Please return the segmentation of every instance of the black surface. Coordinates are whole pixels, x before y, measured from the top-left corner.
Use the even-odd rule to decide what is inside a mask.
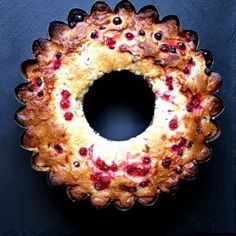
[[[235,1],[231,0],[196,0],[164,0],[134,1],[137,9],[146,4],[153,4],[157,6],[161,15],[175,14],[179,16],[183,27],[195,30],[200,34],[200,48],[208,48],[214,53],[215,57],[214,69],[224,77],[224,83],[219,94],[223,99],[226,108],[223,114],[217,119],[222,127],[221,137],[211,144],[214,151],[211,161],[200,165],[198,177],[195,181],[183,183],[176,197],[162,195],[156,205],[149,207],[143,207],[138,204],[127,212],[121,212],[115,209],[112,205],[102,210],[96,210],[86,201],[76,204],[69,201],[64,191],[51,189],[47,186],[45,174],[34,171],[30,165],[30,153],[19,147],[19,137],[22,131],[13,121],[14,112],[19,107],[19,103],[14,99],[13,89],[23,81],[19,72],[19,66],[21,62],[31,57],[31,44],[34,39],[45,36],[49,22],[56,19],[65,20],[70,8],[79,7],[89,10],[93,1],[86,1],[72,0],[68,1],[54,0],[35,1],[27,0],[0,0],[1,17],[0,36],[1,82],[0,89],[0,133],[0,235],[20,235],[31,235],[35,233],[43,233],[42,235],[74,234],[79,235],[89,235],[93,233],[99,235],[111,235],[115,233],[122,233],[122,235],[134,235],[138,233],[148,235],[156,235],[161,232],[166,234],[229,233],[236,232],[236,215],[235,211],[236,187],[236,178],[235,174],[236,164],[236,119],[235,115],[236,91],[235,84],[236,64],[235,55],[236,27],[235,23],[236,15]],[[106,1],[114,6],[116,1]]]
[[[83,102],[83,107],[85,116],[91,127],[103,137],[111,140],[115,140],[119,141],[128,139],[142,133],[151,123],[154,114],[155,100],[155,96],[147,81],[146,82],[142,76],[138,76],[128,71],[122,71],[118,72],[113,72],[105,75],[94,83],[84,97]]]

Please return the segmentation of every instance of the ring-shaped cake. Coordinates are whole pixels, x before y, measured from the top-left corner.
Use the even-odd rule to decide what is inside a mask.
[[[32,164],[36,170],[48,172],[49,182],[53,185],[59,185],[66,186],[69,195],[72,199],[81,200],[89,195],[93,204],[98,207],[106,206],[112,199],[119,208],[126,209],[133,205],[136,198],[143,204],[151,204],[160,192],[169,192],[177,187],[181,179],[193,178],[196,173],[196,163],[208,159],[211,152],[206,142],[219,135],[218,126],[214,123],[214,118],[223,108],[221,100],[212,94],[219,89],[221,78],[217,73],[211,71],[213,57],[209,50],[197,50],[198,39],[197,34],[193,31],[182,29],[176,16],[168,16],[159,21],[159,13],[154,6],[145,6],[136,13],[133,5],[128,1],[122,1],[112,10],[105,2],[96,2],[93,6],[90,15],[80,9],[72,9],[68,18],[68,24],[59,21],[51,22],[49,29],[49,37],[45,39],[38,39],[33,44],[33,53],[36,58],[22,63],[22,70],[27,82],[16,87],[16,95],[26,105],[17,111],[15,118],[20,125],[27,128],[22,137],[22,144],[25,149],[33,151]],[[153,120],[149,127],[142,133],[126,141],[113,141],[102,137],[91,128],[84,114],[83,107],[83,98],[92,84],[106,73],[127,70],[137,75],[141,75],[147,82],[155,95],[155,106]]]

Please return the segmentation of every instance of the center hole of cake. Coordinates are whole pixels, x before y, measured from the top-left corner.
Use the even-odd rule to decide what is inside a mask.
[[[112,72],[107,74],[95,81],[93,85],[90,87],[83,100],[83,108],[87,121],[93,129],[103,137],[111,140],[120,141],[127,140],[140,134],[149,126],[153,119],[155,103],[155,96],[147,82],[142,76],[138,76],[128,71],[121,71],[119,72]]]

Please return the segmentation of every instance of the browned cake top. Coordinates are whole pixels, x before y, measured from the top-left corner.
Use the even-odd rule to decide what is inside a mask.
[[[127,1],[122,1],[115,7],[114,11],[106,4],[102,2],[96,2],[92,8],[91,15],[80,9],[74,9],[69,13],[68,24],[58,21],[50,23],[48,39],[38,39],[33,44],[34,60],[29,60],[23,63],[22,67],[27,83],[20,85],[16,90],[17,97],[26,104],[16,114],[16,119],[23,126],[27,128],[22,138],[22,143],[25,148],[34,152],[33,161],[33,167],[41,171],[48,171],[51,185],[65,185],[71,198],[79,200],[89,195],[95,206],[105,206],[112,198],[119,207],[128,208],[134,203],[135,198],[145,204],[149,203],[161,192],[167,192],[176,187],[180,179],[185,179],[193,177],[196,171],[196,162],[206,160],[210,155],[210,151],[206,144],[206,140],[210,140],[217,135],[218,129],[213,119],[222,109],[222,103],[219,98],[212,95],[220,86],[221,80],[217,73],[211,72],[212,54],[207,50],[196,50],[198,39],[196,32],[181,29],[177,16],[168,16],[160,20],[156,9],[152,6],[146,6],[136,13],[132,4]],[[154,115],[152,123],[142,134],[125,141],[113,141],[103,138],[90,127],[84,115],[82,101],[92,83],[107,72],[127,70],[143,77],[149,84],[156,97]]]

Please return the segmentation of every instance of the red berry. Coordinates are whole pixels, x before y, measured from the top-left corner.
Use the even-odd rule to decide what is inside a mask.
[[[71,94],[70,93],[68,90],[62,90],[61,94],[63,98],[66,98],[70,97]]]
[[[173,151],[177,152],[177,155],[181,156],[182,154],[183,156],[183,150],[185,146],[186,148],[187,143],[187,139],[183,137],[181,137],[177,144],[172,145],[172,147],[171,147]]]
[[[96,165],[99,167],[103,167],[105,164],[105,162],[99,158],[96,160]]]
[[[131,33],[129,32],[125,34],[125,36],[128,40],[132,40],[134,37],[135,36]]]
[[[191,102],[186,105],[186,109],[188,112],[192,112],[194,107],[193,106],[192,102]]]
[[[72,120],[74,115],[72,115],[74,114],[70,112],[66,112],[64,115],[65,120],[67,121],[71,121]]]
[[[150,157],[145,156],[144,158],[143,156],[143,161],[142,159],[143,164],[150,164],[151,162],[151,161]]]
[[[167,157],[166,157],[162,159],[162,166],[165,167],[165,168],[170,166],[171,164],[171,158]]]
[[[118,170],[118,167],[114,162],[110,167],[111,170],[115,172],[116,171]]]
[[[110,178],[109,175],[101,173],[102,172],[98,172],[92,175],[91,176],[91,180],[95,182],[109,183],[110,182]]]
[[[177,119],[172,119],[169,123],[169,128],[172,130],[176,130],[174,129],[178,128],[178,123]]]
[[[177,155],[182,156],[183,154],[183,148],[181,148],[177,151]]]
[[[83,147],[81,147],[79,151],[79,154],[83,156],[86,156],[87,154],[87,148]]]
[[[57,59],[57,60],[54,61],[53,66],[54,71],[55,70],[59,69],[61,65],[61,61]]]
[[[183,73],[186,74],[190,74],[190,70],[187,66],[183,69]]]
[[[183,137],[181,137],[179,141],[179,145],[181,146],[185,146],[187,143],[187,139]]]
[[[129,175],[134,176],[144,176],[148,174],[149,173],[149,169],[150,168],[146,167],[141,168],[136,165],[137,164],[133,164],[131,165],[130,165],[126,167],[126,171]]]
[[[110,181],[110,177],[107,175],[100,175],[99,177],[99,181],[105,184],[108,184]]]
[[[140,175],[142,176],[146,176],[149,172],[150,169],[147,167],[145,167],[141,169],[141,171]]]
[[[115,48],[116,40],[115,38],[107,38],[105,39],[105,43],[110,49],[114,49]]]
[[[128,167],[127,165],[126,172],[130,175],[135,175],[136,169],[137,168],[133,165],[129,165]]]
[[[91,180],[94,181],[94,188],[99,191],[105,189],[109,187],[110,181],[110,177],[108,175],[104,175],[101,173],[95,173],[95,174],[91,176]]]
[[[192,98],[192,103],[194,108],[199,108],[201,101],[201,99],[199,95],[194,95]]]
[[[173,151],[177,151],[179,148],[180,147],[176,144],[173,144],[175,145],[171,145],[173,146],[171,147]]]
[[[142,176],[143,174],[143,169],[139,167],[137,167],[134,173],[134,176]]]
[[[169,90],[173,90],[173,77],[171,76],[167,76],[165,82],[165,83],[168,87]]]
[[[194,95],[191,99],[191,101],[186,105],[186,109],[188,112],[192,112],[195,107],[196,109],[199,108],[199,107],[201,103],[201,96],[199,95]]]
[[[108,168],[108,167],[105,162],[106,161],[104,161],[99,158],[96,160],[96,165],[99,169],[103,170],[107,170]]]
[[[161,44],[159,48],[161,52],[169,52],[170,48],[169,45],[165,44]]]
[[[66,109],[70,107],[70,101],[66,99],[62,99],[60,103],[61,108]]]
[[[98,182],[97,181],[94,185],[94,188],[99,191],[105,189],[104,185],[102,183]]]
[[[55,151],[56,149],[57,154],[59,154],[63,153],[63,147],[62,149],[61,145],[58,144],[54,146]]]

